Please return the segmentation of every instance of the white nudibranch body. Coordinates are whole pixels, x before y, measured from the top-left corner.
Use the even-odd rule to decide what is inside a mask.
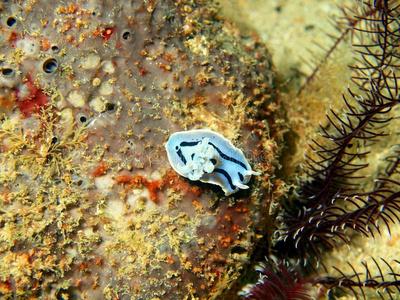
[[[182,176],[194,181],[199,180],[202,182],[218,185],[222,188],[226,195],[230,195],[242,189],[248,189],[247,184],[252,176],[261,174],[252,170],[242,151],[234,146],[231,142],[222,135],[211,130],[205,129],[177,132],[172,134],[165,146],[170,164],[175,171]]]

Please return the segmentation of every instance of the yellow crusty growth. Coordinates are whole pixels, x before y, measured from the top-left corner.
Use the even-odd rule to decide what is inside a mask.
[[[84,127],[78,127],[73,124],[66,124],[63,129],[59,122],[59,113],[52,111],[52,106],[42,110],[35,118],[35,127],[39,130],[31,130],[24,133],[19,125],[19,120],[5,118],[0,127],[0,139],[8,149],[4,153],[2,159],[2,165],[7,159],[7,165],[11,165],[15,168],[21,167],[33,173],[35,178],[41,174],[46,182],[53,176],[58,176],[62,175],[62,170],[66,170],[70,171],[72,167],[71,161],[74,155],[72,151],[76,150],[84,145],[83,142],[86,136]]]

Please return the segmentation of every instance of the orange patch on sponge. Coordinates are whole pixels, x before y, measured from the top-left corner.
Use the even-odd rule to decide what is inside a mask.
[[[116,182],[117,184],[121,183],[126,185],[129,188],[139,188],[143,186],[144,186],[148,189],[150,197],[150,200],[154,202],[154,203],[158,203],[157,192],[157,190],[161,190],[162,186],[163,186],[163,182],[161,179],[159,180],[150,181],[143,177],[144,176],[138,175],[133,177],[129,176],[121,175],[116,178]]]

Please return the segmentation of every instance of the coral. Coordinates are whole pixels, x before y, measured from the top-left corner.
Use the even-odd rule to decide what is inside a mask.
[[[257,283],[246,286],[240,294],[246,299],[257,299],[262,300],[266,299],[287,300],[291,299],[308,300],[313,299],[309,293],[309,287],[306,285],[314,281],[311,279],[302,279],[297,271],[286,266],[281,262],[275,260],[269,265],[261,264],[255,269],[260,273],[260,277]]]
[[[395,299],[399,290],[398,231],[400,221],[398,153],[399,53],[399,1],[365,1],[355,3],[351,8],[343,8],[343,15],[335,25],[339,31],[326,51],[322,60],[316,64],[297,93],[295,102],[299,107],[299,117],[307,119],[308,129],[298,125],[306,122],[294,118],[291,138],[299,142],[295,145],[304,152],[304,159],[294,158],[303,162],[301,171],[291,167],[285,175],[289,182],[298,174],[298,183],[293,182],[293,192],[282,204],[282,213],[276,225],[278,239],[267,241],[265,255],[269,256],[273,253],[286,262],[297,264],[301,277],[313,283],[315,287],[310,289],[306,297],[337,299]],[[339,75],[349,72],[350,76],[347,82],[343,80],[341,97],[332,98],[337,91],[337,82],[331,84],[326,73],[330,66],[338,65],[336,55],[341,56],[342,46],[351,43],[353,60],[348,71],[341,71]],[[279,285],[276,279],[283,272],[277,267],[271,267],[258,283],[250,285],[243,293],[248,298],[262,295],[263,299],[274,299],[274,294],[262,292]],[[302,147],[303,134],[316,130],[316,119],[320,123],[317,134],[313,134],[307,147]],[[320,116],[318,107],[327,108],[326,116]],[[286,286],[290,289],[295,281],[293,277]],[[327,98],[330,106],[324,106]],[[295,116],[290,110],[288,115]]]
[[[351,30],[355,32],[353,38],[354,48],[361,54],[354,66],[352,79],[357,85],[343,96],[345,107],[342,115],[332,108],[327,115],[328,123],[320,126],[320,138],[311,140],[310,147],[311,151],[306,156],[304,169],[307,177],[300,182],[299,203],[303,208],[300,212],[288,217],[285,221],[289,225],[282,238],[286,241],[292,241],[302,254],[301,259],[307,259],[306,254],[312,248],[314,256],[317,255],[315,248],[319,240],[332,245],[332,236],[338,237],[347,244],[351,235],[347,231],[347,227],[367,236],[373,236],[375,232],[379,233],[381,228],[378,224],[379,219],[390,231],[390,224],[399,221],[398,213],[399,209],[397,191],[398,185],[393,167],[387,168],[386,174],[381,174],[370,183],[366,175],[369,174],[369,156],[375,147],[380,147],[379,142],[387,148],[387,142],[391,143],[390,134],[386,129],[393,118],[392,111],[398,103],[397,54],[399,25],[397,6],[391,2],[366,3],[357,17],[349,18],[348,29],[343,30],[343,34]],[[389,160],[389,166],[393,161]]]
[[[369,266],[364,261],[362,264],[364,269],[362,272],[358,271],[349,263],[349,265],[353,272],[347,275],[337,268],[334,267],[339,275],[322,277],[316,280],[315,279],[315,284],[324,285],[330,290],[338,289],[344,294],[346,290],[351,290],[356,299],[368,299],[370,294],[365,290],[370,289],[375,290],[380,299],[387,299],[385,298],[393,299],[400,291],[400,284],[398,280],[399,275],[390,264],[382,258],[379,262],[372,258],[373,263]],[[399,260],[395,260],[395,265],[400,264]]]
[[[243,38],[232,25],[216,18],[217,6],[207,1],[96,1],[15,1],[0,3],[0,183],[0,293],[2,298],[81,299],[210,299],[220,297],[230,288],[247,262],[274,207],[273,203],[286,187],[274,177],[283,129],[282,114],[276,112],[280,104],[274,93],[274,77],[268,52],[256,38]],[[228,197],[219,189],[206,184],[192,182],[176,174],[169,165],[164,145],[173,132],[206,128],[222,134],[243,151],[253,168],[263,173],[249,181],[249,189]]]

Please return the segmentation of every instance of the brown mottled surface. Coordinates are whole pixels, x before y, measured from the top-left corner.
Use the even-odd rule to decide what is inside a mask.
[[[269,54],[255,38],[244,38],[229,24],[214,20],[216,9],[205,1],[137,1],[93,1],[9,1],[0,3],[0,140],[1,161],[0,170],[0,295],[5,298],[112,299],[208,299],[218,297],[238,278],[266,224],[273,200],[283,187],[274,178],[278,148],[275,140],[281,136],[278,114],[273,115],[280,105],[274,101],[273,88],[274,74],[271,70]],[[219,187],[190,181],[177,175],[169,165],[163,145],[171,133],[194,128],[208,128],[221,133],[245,152],[253,169],[263,174],[252,178],[249,189],[226,198]]]

